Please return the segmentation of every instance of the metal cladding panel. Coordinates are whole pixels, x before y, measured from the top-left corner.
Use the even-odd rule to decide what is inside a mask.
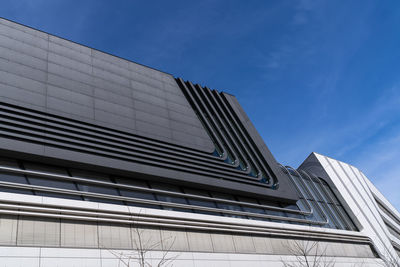
[[[234,97],[174,78],[170,75],[0,18],[0,151],[10,156],[67,166],[102,171],[109,173],[143,178],[216,191],[290,202],[298,201],[298,197],[293,188],[287,181],[274,158]]]
[[[4,19],[0,19],[0,101],[33,109],[130,133],[209,153],[214,152],[214,146],[212,142],[172,76],[168,74],[75,43]]]

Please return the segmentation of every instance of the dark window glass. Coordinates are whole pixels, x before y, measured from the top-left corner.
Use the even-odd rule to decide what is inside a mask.
[[[269,209],[265,209],[265,213],[269,215],[278,216],[285,216],[285,213],[281,211],[277,210]],[[259,200],[260,204],[268,206],[279,207],[280,209],[281,205],[279,203],[271,201],[263,200]]]
[[[262,208],[250,207],[245,205],[241,205],[243,210],[246,212],[256,213],[263,214],[267,214],[266,210]],[[237,199],[241,202],[245,202],[255,204],[259,204],[257,200],[256,199],[239,196],[237,196]],[[265,218],[248,216],[249,219],[260,220],[264,220],[269,221],[269,219]]]
[[[330,196],[326,191],[326,190],[322,184],[321,182],[316,182],[315,184],[319,190],[319,191],[322,196],[324,202],[329,203],[333,203],[333,202]]]
[[[323,181],[324,187],[326,190],[326,191],[332,199],[333,200],[335,204],[340,204],[340,203],[336,196],[327,183]]]
[[[248,212],[256,213],[265,214],[265,210],[261,208],[250,207],[245,205],[241,205],[243,210],[247,212]],[[239,196],[236,198],[241,202],[245,202],[254,204],[258,204],[257,200],[255,199]]]
[[[307,218],[315,221],[319,221],[321,222],[325,221],[325,217],[324,219],[323,217],[320,210],[315,201],[308,201],[308,202],[312,208],[313,209],[313,213],[312,214],[307,216]]]
[[[217,207],[221,209],[238,211],[242,211],[242,209],[239,204],[236,204],[224,203],[216,201],[217,203]],[[231,200],[236,201],[232,195],[216,192],[212,192],[211,195],[216,198]],[[245,216],[232,214],[224,213],[223,216],[241,218],[245,218]]]
[[[152,193],[137,190],[125,189],[120,188],[119,190],[122,196],[134,198],[136,198],[148,200],[156,200],[155,195]],[[118,184],[130,185],[133,186],[138,187],[149,188],[146,182],[140,180],[128,179],[116,177],[115,179]],[[128,205],[146,208],[156,208],[160,210],[161,206],[157,205],[133,202],[128,202]]]
[[[0,181],[16,183],[21,184],[28,184],[27,178],[23,175],[19,174],[7,173],[0,173]],[[12,188],[8,187],[0,186],[0,191],[5,192],[12,193],[33,194],[32,190],[26,189]],[[4,158],[0,158],[0,166],[2,166],[15,169],[20,169],[19,165],[18,165],[17,161],[9,159]]]
[[[302,178],[298,177],[294,177],[295,186],[300,190],[303,196],[304,197],[308,199],[312,199],[312,197],[307,189],[305,184]]]
[[[341,217],[347,224],[346,229],[351,230],[357,230],[357,228],[351,219],[348,215],[347,213],[341,205],[336,205],[337,209],[340,211]]]
[[[184,198],[165,194],[157,193],[156,192],[156,196],[157,200],[165,202],[175,203],[180,204],[188,204],[187,200]],[[156,189],[174,192],[177,192],[182,193],[182,192],[178,186],[162,183],[150,182],[150,187]],[[189,209],[176,207],[164,206],[163,207],[164,209],[169,210],[179,211],[188,212],[193,212]]]
[[[331,228],[343,229],[343,228],[338,222],[332,211],[325,202],[319,202],[319,204],[324,213],[328,220],[328,223]]]
[[[216,204],[214,201],[210,201],[198,199],[187,197],[188,203],[191,205],[206,207],[213,208],[217,208]],[[195,189],[184,188],[184,192],[187,194],[203,196],[207,197],[211,197],[207,191]],[[197,213],[205,214],[210,215],[221,215],[221,213],[217,212],[208,211],[198,210],[194,207],[194,212]]]
[[[304,178],[302,180],[306,189],[305,188],[307,199],[312,200],[318,200],[317,195],[314,189],[312,182],[311,183],[310,179]]]
[[[119,196],[119,192],[115,187],[109,186],[99,186],[94,184],[88,183],[77,183],[78,189],[83,192],[88,192],[108,195],[115,196]],[[73,177],[77,177],[96,181],[112,183],[110,177],[106,175],[93,172],[90,172],[81,170],[71,169],[70,172]],[[113,199],[97,197],[88,196],[84,196],[84,199],[88,201],[92,201],[104,203],[117,204],[123,204],[123,201]]]
[[[46,178],[38,176],[27,175],[28,180],[30,184],[40,186],[47,187],[51,187],[55,188],[72,190],[76,191],[77,190],[76,186],[73,182],[64,180],[60,178]],[[62,175],[69,176],[66,169],[48,165],[32,163],[28,162],[24,162],[23,165],[26,170],[41,172],[52,174],[57,174]],[[81,197],[77,195],[73,195],[51,192],[51,188],[48,191],[43,191],[35,190],[36,195],[51,197],[74,199],[81,200]]]
[[[307,179],[307,184],[311,187],[309,187],[310,189],[313,193],[314,199],[320,202],[325,202],[322,195],[324,193],[320,191],[318,187],[316,182],[311,180]]]
[[[304,215],[296,213],[285,212],[286,216],[293,218],[303,219],[305,218]],[[291,204],[285,204],[283,202],[281,206],[286,209],[295,210],[299,210],[299,207],[297,205]]]
[[[308,207],[307,202],[305,199],[301,199],[296,202],[298,203],[296,203],[300,210],[305,211],[306,211],[306,212],[310,210],[309,205]]]

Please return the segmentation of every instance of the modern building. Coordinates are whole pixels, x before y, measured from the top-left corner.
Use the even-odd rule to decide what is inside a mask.
[[[138,257],[155,267],[160,262],[175,266],[281,266],[299,263],[304,257],[337,266],[376,266],[398,262],[400,254],[400,214],[356,167],[313,152],[297,169],[279,165],[234,96],[198,85],[160,71],[0,18],[0,266],[94,266],[124,266],[130,256],[133,267]]]

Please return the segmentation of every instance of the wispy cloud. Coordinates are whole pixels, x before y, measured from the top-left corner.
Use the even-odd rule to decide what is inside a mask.
[[[399,191],[400,185],[400,132],[397,132],[396,134],[382,141],[368,147],[359,157],[355,159],[355,163],[359,169],[361,169],[390,202],[400,211],[400,195]]]
[[[400,187],[400,123],[398,115],[400,112],[400,86],[396,85],[382,92],[383,95],[374,103],[364,117],[349,121],[338,129],[332,129],[332,134],[321,135],[325,142],[318,142],[322,150],[332,150],[336,151],[332,157],[346,161],[354,165],[364,172],[397,209],[400,210],[400,195],[398,190]],[[328,142],[336,146],[341,145],[338,149],[326,148]]]

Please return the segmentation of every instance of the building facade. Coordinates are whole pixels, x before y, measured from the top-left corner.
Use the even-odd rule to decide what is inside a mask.
[[[279,164],[275,159],[234,96],[198,85],[160,71],[0,18],[0,266],[128,266],[139,266],[140,262],[155,266],[277,266],[299,265],[304,259],[320,262],[320,266],[376,266],[380,265],[397,266],[400,252],[400,214],[356,167],[313,152],[297,169]]]

